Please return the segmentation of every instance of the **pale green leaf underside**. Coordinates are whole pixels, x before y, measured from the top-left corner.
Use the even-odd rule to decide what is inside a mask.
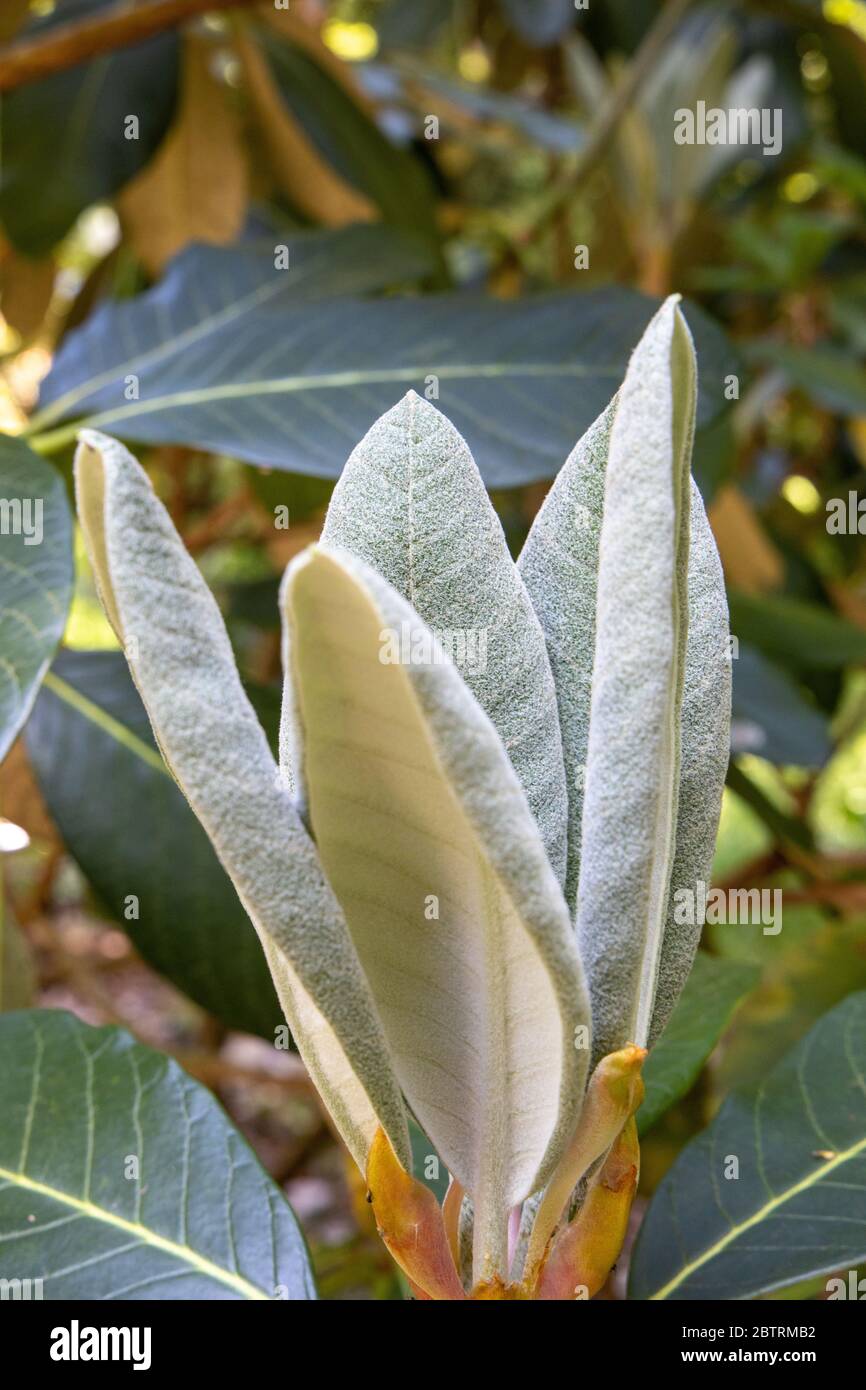
[[[0,1081],[0,1279],[43,1280],[42,1295],[46,1300],[229,1299],[312,1299],[315,1293],[303,1240],[288,1205],[213,1097],[165,1056],[144,1047],[118,1028],[90,1028],[68,1013],[44,1010],[13,1013],[0,1018],[0,1044],[4,1058]],[[137,1178],[129,1161],[137,1160]]]
[[[410,1161],[403,1106],[372,999],[339,908],[321,870],[318,857],[282,783],[262,729],[242,687],[226,631],[216,603],[139,465],[119,444],[93,432],[84,431],[76,460],[79,511],[104,606],[122,642],[164,758],[207,832],[261,939],[281,1002],[301,1053],[361,1169],[377,1125],[382,1124],[404,1162]]]
[[[574,1028],[589,1021],[582,978],[566,906],[516,776],[493,727],[451,663],[393,664],[380,661],[384,635],[406,623],[414,636],[430,636],[410,606],[376,572],[346,552],[316,547],[291,565],[284,588],[284,614],[302,732],[299,740],[312,824],[323,864],[344,911],[381,1015],[401,1084],[416,1115],[451,1171],[475,1198],[477,1239],[501,1270],[507,1210],[540,1182],[572,1127],[581,1101],[587,1054],[574,1046]]]
[[[421,618],[450,648],[467,684],[499,734],[525,791],[552,865],[561,882],[565,875],[567,802],[562,747],[553,678],[539,621],[510,555],[503,530],[466,443],[447,417],[412,391],[376,422],[352,453],[335,489],[322,533],[323,542],[346,549],[375,568],[409,602]]]

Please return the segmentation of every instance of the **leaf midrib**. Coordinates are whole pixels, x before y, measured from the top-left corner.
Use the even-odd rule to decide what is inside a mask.
[[[144,762],[167,777],[171,776],[163,760],[157,751],[149,746],[126,726],[52,671],[48,671],[44,678],[43,684],[61,699]]]
[[[232,1288],[244,1298],[268,1301],[268,1295],[239,1275],[223,1269],[188,1246],[180,1244],[160,1235],[139,1223],[131,1221],[85,1200],[31,1178],[24,1174],[0,1167],[0,1178],[29,1191],[67,1206],[94,1220],[98,1220],[137,1237],[143,1244],[163,1252],[189,1265],[207,1277],[218,1281]]]
[[[614,366],[550,363],[489,362],[453,364],[418,364],[406,367],[373,368],[235,382],[174,392],[137,401],[82,417],[72,424],[28,436],[29,446],[39,453],[52,452],[75,438],[82,423],[94,428],[175,408],[253,397],[391,383],[417,383],[421,375],[432,374],[446,380],[494,379],[510,377],[547,379],[556,376],[576,379],[606,377],[617,380],[620,370]],[[53,407],[48,407],[45,413],[33,421],[36,425],[48,423]],[[79,400],[84,402],[91,391],[80,393]]]
[[[649,1297],[651,1301],[662,1300],[687,1280],[691,1274],[719,1254],[742,1234],[761,1222],[791,1199],[821,1182],[826,1175],[853,1159],[866,1150],[866,1134],[862,1139],[846,1150],[838,1152],[833,1159],[827,1161],[819,1168],[772,1198],[745,1221],[731,1227],[727,1233],[681,1269],[676,1276]]]

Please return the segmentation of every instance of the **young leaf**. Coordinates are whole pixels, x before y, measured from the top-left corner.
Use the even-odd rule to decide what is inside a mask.
[[[694,418],[695,370],[691,339],[674,297],[659,310],[634,352],[617,403],[610,437],[599,548],[595,650],[590,707],[577,912],[578,941],[590,982],[595,1056],[602,1056],[630,1042],[647,1045],[661,955],[675,845],[680,759],[679,727],[687,622],[689,467]]]
[[[558,476],[531,529],[518,564],[544,629],[556,684],[569,793],[569,859],[565,893],[572,908],[575,904],[579,882],[584,793],[595,648],[599,547],[605,497],[604,484],[612,427],[617,405],[616,397],[577,445]],[[650,1041],[659,1034],[688,973],[701,931],[673,922],[674,893],[678,887],[692,887],[699,877],[708,883],[729,744],[730,667],[724,582],[718,555],[697,487],[692,483],[688,571],[688,621],[681,731],[676,850],[666,925],[660,954],[657,1011],[653,1018]]]
[[[261,1167],[216,1100],[169,1058],[139,1044],[117,1027],[92,1028],[66,1012],[36,1009],[0,1017],[0,1041],[4,1058],[0,1079],[0,1278],[43,1281],[41,1296],[50,1300],[91,1299],[308,1300],[316,1297],[303,1238],[285,1198]]]
[[[541,626],[510,556],[502,528],[465,441],[441,412],[411,392],[376,422],[352,454],[333,493],[322,534],[323,543],[344,548],[374,567],[411,605],[425,624],[445,641],[451,638],[463,678],[498,732],[525,791],[553,867],[562,883],[565,874],[567,808],[564,763],[553,679]]]
[[[403,1107],[375,1008],[341,913],[322,872],[315,849],[291,803],[259,723],[243,689],[218,607],[141,468],[122,446],[102,435],[85,431],[75,460],[79,514],[104,608],[121,641],[165,761],[204,826],[260,937],[281,1002],[301,1053],[342,1134],[362,1171],[375,1130],[381,1124],[405,1167],[412,1163]]]
[[[380,575],[347,552],[313,548],[287,570],[283,598],[289,665],[301,730],[298,739],[312,825],[326,872],[342,905],[381,1015],[402,1087],[417,1118],[475,1205],[475,1278],[505,1272],[507,1212],[543,1180],[572,1132],[581,1102],[587,1057],[578,1028],[589,1021],[581,969],[565,903],[519,783],[494,728],[416,613]],[[406,633],[411,659],[393,648],[392,639]]]
[[[0,435],[0,504],[3,510],[3,530],[0,539],[0,579],[3,585],[0,606],[0,758],[1,762],[29,714],[42,679],[63,631],[72,591],[73,578],[71,517],[61,477],[20,440]]]
[[[616,396],[573,449],[536,516],[517,564],[544,632],[557,695],[568,794],[568,857],[565,894],[572,912],[576,909],[579,874],[584,794],[594,656],[600,532],[604,510],[604,482]]]
[[[824,1017],[763,1081],[730,1095],[710,1127],[683,1151],[653,1197],[642,1227],[631,1265],[630,1297],[641,1299],[749,1299],[817,1274],[854,1268],[866,1260],[866,1091],[866,993],[854,994]]]
[[[694,893],[698,881],[709,886],[730,745],[731,657],[726,596],[721,564],[700,494],[693,484],[691,494],[690,537],[688,557],[688,624],[680,721],[680,756],[675,848],[666,916],[663,929],[648,1039],[650,1047],[661,1034],[689,974],[701,934],[701,924],[685,925],[676,916],[677,895],[682,889]]]

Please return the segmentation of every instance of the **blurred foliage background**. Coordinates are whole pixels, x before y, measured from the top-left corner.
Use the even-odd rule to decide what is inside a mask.
[[[866,459],[866,5],[858,0],[779,0],[703,4],[669,0],[374,0],[177,6],[172,25],[99,52],[100,27],[117,7],[102,0],[7,0],[0,18],[2,109],[0,187],[0,425],[68,477],[76,418],[96,418],[134,444],[219,600],[263,720],[274,733],[280,704],[276,587],[286,560],[317,536],[332,484],[353,442],[401,392],[388,372],[405,360],[423,391],[425,361],[457,362],[469,339],[548,366],[549,377],[497,397],[497,383],[441,379],[441,400],[475,450],[515,554],[565,452],[609,397],[652,306],[640,296],[681,291],[696,335],[705,401],[694,462],[726,570],[735,640],[733,754],[717,849],[717,884],[784,889],[784,930],[712,924],[690,989],[692,1016],[716,1001],[716,1035],[643,1125],[645,1195],[732,1087],[759,1077],[830,1008],[866,981],[866,552],[858,525]],[[323,1297],[395,1297],[401,1292],[355,1182],[292,1052],[272,1047],[276,1006],[254,936],[205,838],[155,757],[146,720],[98,604],[80,543],[75,543],[75,586],[61,651],[0,774],[5,897],[0,1005],[66,1006],[91,1022],[121,1022],[211,1085],[287,1193],[310,1238]],[[782,111],[783,149],[674,144],[674,111],[697,103]],[[269,301],[280,246],[298,274],[284,297]],[[164,411],[139,408],[177,382],[187,394]],[[57,42],[69,20],[86,25],[72,55]],[[832,499],[843,499],[849,522],[841,535],[828,528]],[[385,380],[361,387],[357,373],[379,364]],[[341,379],[322,391],[309,379],[322,369]],[[580,370],[557,381],[556,363],[577,361]]]

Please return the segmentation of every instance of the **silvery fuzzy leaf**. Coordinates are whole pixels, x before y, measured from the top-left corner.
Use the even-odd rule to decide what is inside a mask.
[[[576,445],[536,517],[518,563],[545,632],[557,689],[569,792],[569,860],[565,895],[573,907],[577,896],[595,639],[595,623],[600,537],[604,507],[604,486],[610,438],[617,401],[616,397]],[[727,605],[721,564],[699,491],[692,480],[688,572],[688,626],[682,711],[676,849],[649,1042],[659,1035],[687,978],[700,935],[700,928],[674,922],[674,892],[679,888],[693,888],[698,880],[709,882],[729,746],[731,683]]]
[[[727,603],[722,566],[700,493],[692,482],[688,574],[688,628],[681,713],[681,751],[676,843],[666,924],[661,949],[652,1020],[648,1038],[650,1046],[662,1032],[691,970],[701,933],[701,924],[685,925],[674,921],[675,894],[682,888],[694,892],[698,880],[709,886],[724,783],[729,759],[732,673]]]
[[[453,655],[472,693],[497,729],[522,784],[557,876],[565,881],[567,804],[564,765],[553,678],[541,626],[511,558],[503,531],[467,445],[450,421],[433,405],[411,392],[376,422],[352,454],[335,489],[322,534],[323,543],[344,548],[374,567],[407,601],[443,642],[451,641]]]
[[[581,836],[595,639],[599,541],[604,507],[604,481],[610,437],[616,403],[616,397],[576,444],[535,518],[517,564],[544,631],[557,694],[568,794],[568,856],[565,892],[571,911],[575,912],[580,865]]]
[[[577,909],[577,936],[590,981],[595,1055],[602,1056],[629,1042],[647,1044],[666,924],[676,840],[680,768],[680,718],[688,620],[689,474],[696,390],[694,352],[687,327],[673,296],[660,308],[634,352],[616,404],[608,451],[598,563],[595,647],[588,736]]]
[[[310,819],[326,873],[338,896],[373,992],[403,1090],[425,1132],[475,1204],[475,1273],[505,1272],[507,1212],[546,1178],[573,1129],[582,1098],[588,1055],[580,1032],[589,1020],[583,977],[567,906],[501,739],[463,680],[411,606],[375,570],[347,552],[319,546],[298,557],[288,569],[282,590],[288,659],[300,732],[296,745],[308,794]]]
[[[142,468],[120,444],[94,431],[83,431],[75,462],[79,514],[104,608],[122,644],[166,763],[204,826],[260,937],[283,1008],[302,1055],[349,1148],[363,1171],[372,1137],[381,1123],[404,1165],[411,1162],[403,1104],[377,1014],[341,912],[322,870],[315,850],[284,788],[262,729],[242,687],[219,609]]]

